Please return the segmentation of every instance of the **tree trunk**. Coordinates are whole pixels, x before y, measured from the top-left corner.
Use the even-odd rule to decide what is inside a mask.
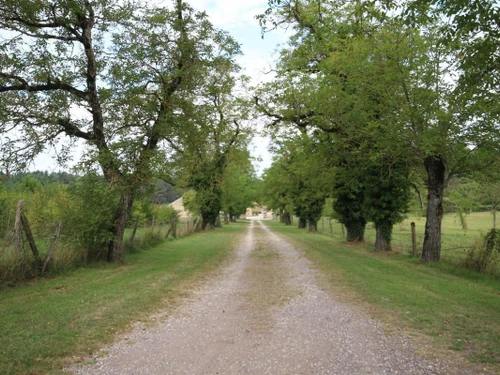
[[[344,223],[347,230],[347,242],[363,242],[364,240],[364,234],[366,225],[366,221],[364,220],[351,220],[351,221]]]
[[[229,214],[227,211],[224,211],[224,224],[227,225],[230,223]]]
[[[468,229],[467,218],[467,213],[460,211],[459,210],[458,214],[460,221],[462,229],[462,230],[466,230]]]
[[[317,225],[317,221],[313,220],[309,220],[308,223],[309,228],[309,232],[317,232],[318,230]]]
[[[298,229],[302,229],[306,228],[306,226],[307,222],[305,218],[303,218],[299,217],[298,224]]]
[[[389,224],[385,223],[376,223],[376,234],[375,251],[391,251],[391,247],[392,231],[393,226]]]
[[[441,243],[441,226],[443,215],[443,195],[445,183],[446,164],[441,156],[436,157],[430,156],[425,159],[424,164],[427,172],[428,178],[427,184],[428,188],[428,200],[425,232],[421,262],[438,262],[440,259]]]
[[[215,223],[215,227],[219,228],[223,227],[222,226],[220,218],[220,213],[216,216]]]
[[[123,240],[126,226],[131,210],[134,200],[134,194],[128,190],[127,192],[123,192],[120,198],[119,206],[117,212],[115,216],[113,228],[113,239],[110,243],[107,256],[107,261],[116,263],[122,261],[123,247]]]
[[[283,216],[283,221],[285,225],[291,225],[292,223],[291,217],[290,213],[284,213]]]
[[[496,209],[494,209],[492,210],[493,218],[493,228],[496,228],[496,221],[497,223],[496,213],[497,213]]]

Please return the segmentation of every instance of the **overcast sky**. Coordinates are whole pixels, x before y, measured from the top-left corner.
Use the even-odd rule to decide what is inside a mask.
[[[277,30],[267,34],[262,38],[261,30],[255,16],[264,13],[268,6],[268,0],[187,0],[195,9],[206,11],[212,23],[219,28],[226,30],[242,45],[243,55],[239,62],[244,69],[243,73],[251,77],[254,83],[270,78],[265,73],[269,71],[276,57],[276,50],[279,44],[286,41],[285,31]],[[250,147],[254,157],[259,157],[263,160],[256,165],[256,170],[258,174],[271,165],[271,155],[267,150],[269,139],[256,136],[253,143]]]
[[[266,75],[275,58],[275,52],[279,44],[285,42],[286,38],[284,31],[275,31],[266,35],[262,38],[260,27],[255,16],[264,12],[268,7],[267,0],[187,0],[194,9],[201,11],[206,11],[210,20],[216,27],[228,31],[242,46],[243,55],[238,61],[242,67],[244,74],[250,76],[255,83],[266,79]],[[256,137],[251,147],[253,156],[262,158],[262,162],[255,166],[259,175],[264,168],[270,167],[271,156],[267,150],[269,140],[261,137]],[[32,169],[55,171],[60,169],[49,154],[45,154],[38,157]],[[171,1],[160,1],[165,4],[171,4]],[[78,160],[79,156],[75,155],[74,160]]]

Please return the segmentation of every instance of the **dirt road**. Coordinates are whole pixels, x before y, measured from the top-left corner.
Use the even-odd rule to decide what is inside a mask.
[[[412,353],[408,339],[399,335],[385,336],[380,324],[346,305],[335,301],[329,293],[318,286],[318,275],[301,251],[268,230],[262,223],[253,221],[237,248],[235,258],[230,265],[208,281],[173,314],[162,323],[149,329],[136,329],[122,341],[108,348],[108,355],[97,358],[94,364],[73,369],[74,374],[109,374],[126,375],[153,374],[157,375],[176,374],[256,374],[344,374],[348,375],[367,374],[463,374],[467,372],[417,357]]]

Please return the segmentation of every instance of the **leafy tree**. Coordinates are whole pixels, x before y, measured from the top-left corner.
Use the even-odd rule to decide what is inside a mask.
[[[246,150],[234,150],[225,169],[223,177],[222,200],[222,208],[225,213],[225,223],[227,224],[229,220],[233,221],[238,216],[246,213],[247,208],[251,206],[257,200],[256,183],[255,173],[251,161],[249,152]]]
[[[202,217],[202,230],[215,227],[223,206],[223,195],[224,173],[233,156],[238,156],[236,150],[244,149],[251,134],[251,129],[248,120],[250,107],[246,101],[236,95],[236,87],[245,85],[248,81],[246,77],[235,78],[240,67],[230,58],[219,57],[204,75],[204,86],[197,91],[197,97],[192,99],[193,103],[189,113],[185,114],[182,132],[178,132],[174,137],[168,140],[170,146],[175,152],[170,162],[178,167],[179,183],[196,191],[196,201]],[[232,39],[226,41],[226,46],[231,52],[230,56],[240,52],[238,44]]]
[[[288,2],[272,1],[268,14],[275,25],[282,23],[293,24],[297,32],[292,38],[278,65],[278,81],[267,86],[258,102],[261,111],[274,119],[273,123],[285,121],[300,127],[311,127],[335,134],[343,154],[340,161],[353,153],[366,153],[366,158],[379,153],[390,155],[389,160],[400,161],[416,169],[424,167],[428,189],[426,231],[422,257],[422,261],[438,261],[440,257],[441,222],[443,213],[443,192],[451,178],[490,166],[498,159],[498,129],[495,125],[496,107],[483,93],[468,85],[463,95],[458,95],[455,73],[464,68],[456,63],[458,55],[456,45],[439,43],[439,25],[428,23],[420,29],[408,27],[380,12],[375,2],[361,1],[352,6],[318,1]],[[355,183],[348,183],[340,171],[337,176],[345,197],[355,199],[364,199]],[[361,217],[361,211],[357,211],[351,218]],[[364,203],[358,201],[360,209]]]
[[[0,28],[10,36],[0,44],[0,127],[3,170],[10,170],[14,164],[23,169],[38,153],[49,147],[57,148],[60,163],[66,161],[77,140],[83,141],[88,148],[85,166],[98,166],[107,181],[121,196],[109,227],[111,238],[107,247],[107,260],[120,261],[125,227],[137,190],[158,169],[153,165],[162,158],[162,142],[184,128],[179,125],[191,108],[199,86],[216,61],[232,59],[235,53],[234,42],[227,34],[214,28],[209,22],[205,14],[196,12],[181,0],[175,0],[173,8],[137,8],[136,2],[108,0],[89,1],[85,0],[80,2],[4,1],[0,4]]]

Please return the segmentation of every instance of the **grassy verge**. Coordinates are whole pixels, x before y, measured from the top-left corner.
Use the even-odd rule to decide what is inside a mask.
[[[292,239],[304,249],[308,258],[323,271],[336,294],[350,301],[356,300],[371,307],[371,311],[391,327],[430,337],[436,348],[449,349],[460,352],[473,362],[485,363],[494,366],[500,364],[500,281],[496,279],[467,270],[449,263],[429,265],[422,264],[417,260],[401,254],[377,254],[369,250],[369,246],[351,246],[344,243],[339,237],[335,239],[328,235],[306,233],[293,227],[286,227],[276,222],[265,222],[268,226]]]
[[[116,334],[127,330],[132,322],[145,318],[156,309],[166,307],[179,296],[185,294],[202,275],[213,269],[226,258],[236,234],[241,232],[247,224],[239,222],[213,232],[196,234],[176,241],[168,241],[146,251],[130,253],[126,256],[124,265],[100,265],[84,269],[78,269],[67,274],[15,288],[0,289],[0,374],[37,374],[56,373],[64,366],[88,355],[112,341]]]

